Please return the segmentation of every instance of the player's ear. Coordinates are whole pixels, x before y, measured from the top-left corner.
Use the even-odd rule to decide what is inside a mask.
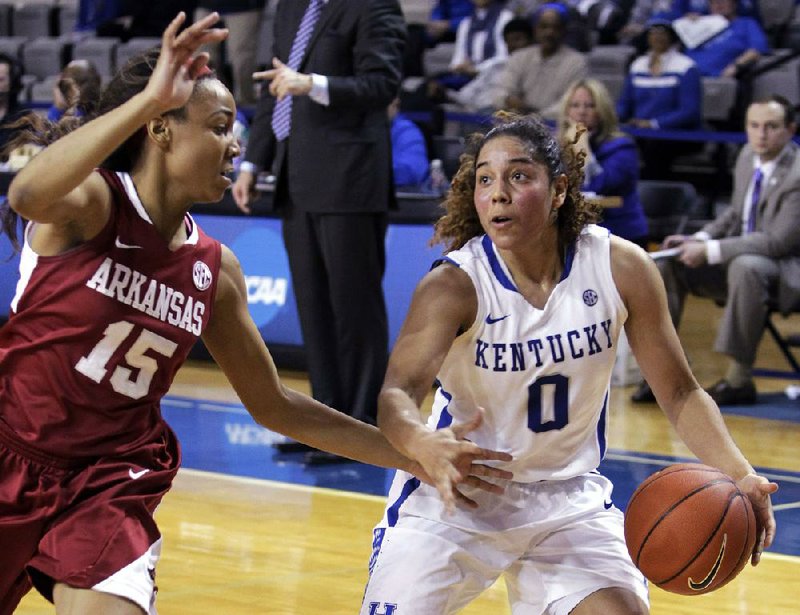
[[[159,116],[148,121],[146,127],[148,136],[156,142],[160,147],[165,148],[169,145],[171,138],[171,133],[168,120],[162,116]]]

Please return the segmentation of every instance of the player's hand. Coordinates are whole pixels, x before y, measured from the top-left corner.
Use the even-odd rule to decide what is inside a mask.
[[[240,171],[231,189],[233,198],[237,206],[243,213],[250,214],[252,209],[249,206],[254,191],[255,183],[255,178],[254,174],[248,171]]]
[[[185,12],[180,12],[163,32],[161,51],[155,68],[145,89],[144,93],[160,107],[162,113],[183,106],[190,99],[194,86],[194,81],[207,65],[210,56],[207,52],[197,53],[202,45],[222,42],[227,36],[229,30],[211,27],[220,19],[217,12],[212,13],[187,28],[178,35],[179,30],[186,18]]]
[[[751,560],[753,567],[759,563],[763,550],[771,545],[774,539],[776,531],[776,524],[770,495],[778,491],[778,485],[764,477],[754,474],[749,474],[736,482],[737,486],[750,500],[755,514],[757,525],[756,541]]]
[[[472,508],[478,507],[477,503],[459,491],[459,485],[465,485],[492,493],[502,493],[503,487],[485,479],[501,479],[508,480],[514,477],[511,472],[490,466],[480,462],[487,461],[511,461],[512,457],[507,453],[482,448],[465,439],[465,435],[480,426],[483,421],[483,410],[479,409],[475,417],[466,423],[448,428],[431,431],[414,446],[415,460],[421,465],[431,484],[436,487],[448,512],[454,511],[457,502]]]
[[[312,79],[311,75],[302,74],[292,69],[277,58],[272,59],[273,68],[265,71],[256,72],[252,75],[254,80],[265,80],[270,81],[269,88],[270,93],[280,101],[287,96],[309,95],[312,87]]]

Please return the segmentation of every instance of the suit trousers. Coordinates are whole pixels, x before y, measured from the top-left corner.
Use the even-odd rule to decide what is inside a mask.
[[[307,212],[291,207],[284,211],[283,234],[288,256],[306,353],[310,383],[314,398],[362,421],[375,424],[377,415],[377,399],[385,374],[388,358],[388,323],[381,280],[385,269],[385,236],[387,228],[387,215],[383,213],[329,213]]]
[[[769,304],[776,298],[779,278],[779,267],[777,261],[760,255],[747,254],[736,257],[726,265],[707,265],[695,268],[687,267],[675,259],[664,259],[657,263],[665,285],[669,310],[674,326],[678,327],[687,293],[724,303],[724,310],[719,324],[714,349],[745,365],[752,366],[755,362],[757,351],[764,330]]]

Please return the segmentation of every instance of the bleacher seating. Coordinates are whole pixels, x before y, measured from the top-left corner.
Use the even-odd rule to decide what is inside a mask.
[[[447,71],[455,48],[455,43],[440,43],[435,46],[424,51],[423,58],[423,69],[426,76],[433,76]]]
[[[0,37],[7,37],[12,35],[12,21],[13,5],[5,3],[0,3]]]
[[[703,98],[702,103],[703,115],[703,119],[708,122],[724,122],[729,120],[735,104],[737,95],[738,83],[736,79],[731,77],[702,77],[702,92]]]
[[[57,21],[58,25],[58,35],[63,36],[71,34],[74,30],[77,22],[78,10],[76,6],[60,5],[58,11],[58,17]]]
[[[126,63],[129,58],[155,46],[159,46],[161,42],[161,38],[148,38],[142,37],[131,39],[124,43],[119,44],[116,49],[116,66],[121,67]]]
[[[74,44],[72,54],[72,60],[83,59],[90,61],[93,64],[105,82],[113,75],[116,68],[116,51],[118,44],[117,39],[109,38],[88,38]]]
[[[32,39],[40,37],[47,37],[54,34],[52,26],[52,19],[54,7],[51,2],[29,2],[15,6],[12,17],[12,31],[15,36],[22,36]]]
[[[36,39],[25,44],[22,50],[22,60],[25,74],[34,75],[40,80],[59,74],[64,66],[69,60],[69,46],[64,39],[47,37]]]
[[[48,106],[52,103],[54,98],[53,93],[53,89],[58,79],[57,75],[53,77],[49,77],[41,81],[30,84],[27,91],[28,103],[41,107]]]
[[[4,53],[9,56],[16,59],[21,62],[22,60],[22,50],[27,39],[23,37],[10,36],[8,37],[0,37],[0,52]]]
[[[636,54],[636,48],[631,45],[596,45],[586,53],[589,73],[592,77],[597,78],[603,75],[625,75],[631,62]]]
[[[796,105],[800,104],[800,57],[795,56],[765,72],[756,75],[752,84],[752,95],[755,100],[772,94],[780,94]],[[795,52],[789,49],[776,49],[771,55],[760,58],[755,65],[756,73],[783,57],[787,57]]]

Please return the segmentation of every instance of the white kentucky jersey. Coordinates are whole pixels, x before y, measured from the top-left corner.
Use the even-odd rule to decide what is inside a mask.
[[[530,304],[518,290],[504,261],[488,236],[475,237],[460,249],[447,254],[445,260],[456,265],[470,276],[477,293],[477,317],[472,326],[456,338],[440,369],[430,426],[439,428],[473,418],[477,407],[484,407],[487,416],[482,426],[466,436],[480,446],[510,453],[514,460],[501,466],[513,472],[515,482],[568,479],[596,469],[605,452],[610,381],[619,333],[628,314],[612,278],[610,259],[610,237],[607,230],[592,224],[585,229],[567,254],[561,279],[541,310]]]

